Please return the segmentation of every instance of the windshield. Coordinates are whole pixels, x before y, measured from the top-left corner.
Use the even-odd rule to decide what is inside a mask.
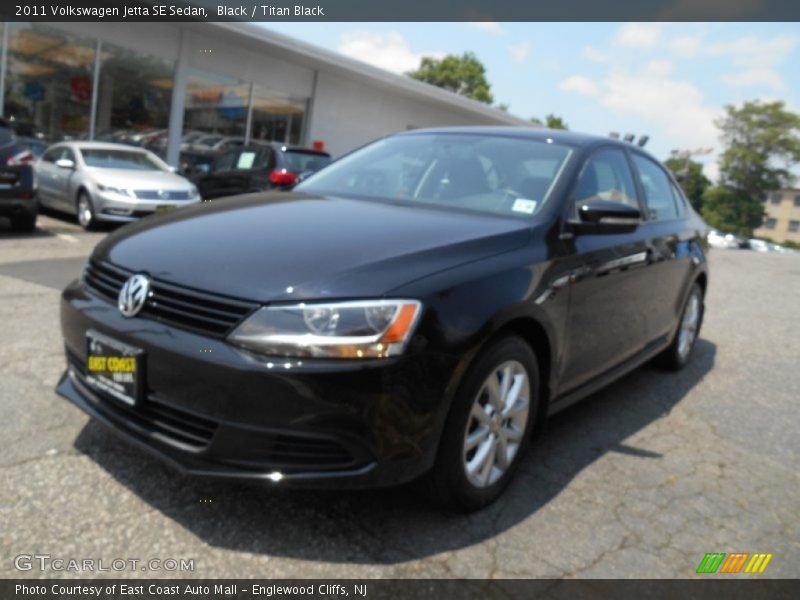
[[[301,183],[296,189],[307,193],[362,197],[396,201],[408,201],[462,208],[506,215],[529,216],[539,211],[547,200],[562,169],[571,153],[568,147],[543,141],[484,135],[440,134],[412,134],[392,137],[380,140],[345,157]]]
[[[321,153],[297,150],[287,150],[284,155],[289,170],[296,173],[301,173],[309,171],[317,171],[330,164],[331,160],[330,156]]]
[[[111,149],[84,149],[80,150],[83,160],[87,167],[111,169],[146,170],[168,170],[158,159],[151,155],[144,152],[140,152]]]

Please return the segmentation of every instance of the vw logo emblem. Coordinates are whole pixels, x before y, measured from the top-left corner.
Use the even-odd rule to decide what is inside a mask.
[[[159,190],[158,189],[157,194],[160,199],[168,199],[170,195],[170,193],[166,190]]]
[[[118,307],[122,315],[126,317],[132,317],[139,313],[144,305],[150,291],[150,281],[145,275],[137,274],[129,278],[124,284],[119,293],[118,300]]]

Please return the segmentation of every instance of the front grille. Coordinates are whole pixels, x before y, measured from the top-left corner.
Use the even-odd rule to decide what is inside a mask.
[[[134,193],[138,199],[151,200],[188,200],[192,198],[191,192],[184,190],[134,190]]]
[[[168,441],[193,450],[202,450],[209,444],[219,424],[210,420],[167,405],[151,395],[134,407],[126,405],[100,391],[90,387],[86,382],[84,365],[73,353],[68,352],[69,365],[80,385],[91,392],[92,396],[98,400],[97,408],[108,417],[118,422],[126,423],[132,427],[148,434],[157,434]]]
[[[222,338],[233,329],[242,319],[256,308],[255,304],[209,293],[186,288],[151,278],[151,293],[142,310],[138,316],[149,318],[198,333]],[[135,273],[110,264],[90,261],[84,273],[84,280],[87,286],[97,294],[115,303],[117,302],[119,292],[126,280]]]

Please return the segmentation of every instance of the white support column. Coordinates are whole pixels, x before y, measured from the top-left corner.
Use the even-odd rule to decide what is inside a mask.
[[[251,133],[252,125],[253,102],[254,96],[254,85],[252,82],[249,84],[248,105],[246,116],[245,137],[244,145],[249,145],[251,140],[252,132]]]
[[[181,139],[183,131],[184,112],[186,95],[186,88],[188,76],[189,41],[184,31],[181,30],[178,56],[173,73],[173,83],[168,128],[166,162],[173,167],[179,167]]]
[[[311,90],[311,95],[306,104],[306,110],[303,119],[300,144],[305,146],[310,147],[312,141],[311,138],[311,131],[314,107],[316,101],[319,71],[315,70],[313,73],[312,85]]]
[[[94,68],[91,101],[89,131],[89,140],[94,140],[96,132],[96,123],[98,96],[98,91],[100,76],[102,42],[98,39],[96,42]]]

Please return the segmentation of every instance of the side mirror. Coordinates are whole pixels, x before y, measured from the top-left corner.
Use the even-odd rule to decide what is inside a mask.
[[[172,173],[178,173],[180,172],[178,167],[172,165],[168,165],[168,170]]]
[[[621,202],[598,199],[590,199],[578,205],[578,221],[573,223],[578,232],[595,233],[624,233],[634,231],[642,220],[641,211],[637,208]]]
[[[66,158],[62,158],[55,161],[55,165],[60,168],[65,169],[73,170],[75,167],[75,163],[73,160]]]

